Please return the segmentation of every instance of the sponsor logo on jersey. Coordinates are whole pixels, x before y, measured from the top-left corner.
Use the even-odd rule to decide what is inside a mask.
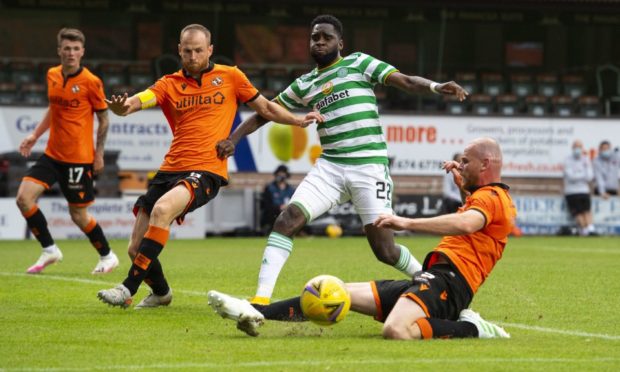
[[[331,82],[327,82],[322,86],[321,91],[324,95],[328,95],[328,94],[332,93],[333,89],[333,83]]]
[[[324,98],[318,102],[315,106],[316,110],[320,110],[326,107],[327,107],[333,103],[346,98],[349,98],[350,96],[349,90],[345,90],[337,93],[333,93]]]
[[[196,106],[215,104],[220,105],[224,103],[225,97],[222,93],[218,91],[212,95],[196,96],[184,97],[179,101],[176,102],[176,109],[184,109]]]
[[[73,99],[69,100],[65,99],[61,96],[51,96],[48,103],[52,104],[67,108],[69,107],[74,108],[79,107],[80,103],[81,102],[77,99]]]

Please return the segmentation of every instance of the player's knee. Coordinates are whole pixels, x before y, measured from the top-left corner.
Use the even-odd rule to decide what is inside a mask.
[[[287,208],[278,215],[274,224],[274,230],[287,236],[291,236],[298,232],[304,226],[306,222],[305,217],[301,211],[297,208],[289,205]]]
[[[170,209],[168,205],[165,203],[157,202],[153,207],[151,214],[151,218],[154,219],[159,219],[166,218],[169,213],[170,213]]]
[[[78,211],[70,210],[70,216],[72,220],[77,226],[81,228],[85,228],[88,224],[90,222],[87,214],[80,211]]]
[[[16,203],[21,212],[26,212],[32,208],[34,206],[35,202],[33,198],[26,194],[19,191],[16,197]]]
[[[391,323],[387,324],[384,324],[382,331],[382,336],[386,339],[402,340],[411,339],[411,335],[405,327],[401,326]]]

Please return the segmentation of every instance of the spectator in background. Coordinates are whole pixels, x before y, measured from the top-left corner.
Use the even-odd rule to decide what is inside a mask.
[[[272,182],[265,186],[261,199],[261,227],[263,232],[270,232],[277,217],[287,205],[293,194],[295,189],[287,182],[290,177],[288,169],[285,165],[278,166],[274,172],[274,179]]]
[[[454,175],[450,172],[446,172],[443,178],[442,195],[442,214],[455,213],[462,204],[462,198],[461,191],[454,181]],[[461,158],[463,154],[455,153],[453,157],[453,161],[460,163]]]
[[[600,143],[599,147],[598,156],[593,161],[593,167],[595,183],[595,194],[601,196],[605,199],[612,195],[618,195],[619,183],[620,156],[617,151],[612,151],[610,141],[605,140]]]
[[[590,183],[593,178],[593,172],[591,162],[584,153],[583,145],[580,140],[575,140],[572,146],[572,154],[566,158],[564,165],[564,192],[568,209],[571,215],[575,220],[578,230],[578,234],[582,236],[592,235],[596,235],[594,227],[592,223],[591,202],[591,194]]]

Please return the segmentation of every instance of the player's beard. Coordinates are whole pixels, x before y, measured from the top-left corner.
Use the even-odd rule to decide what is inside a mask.
[[[313,59],[314,59],[320,69],[321,68],[327,66],[334,62],[338,56],[339,52],[340,51],[336,48],[332,51],[322,55],[311,51],[311,55]]]

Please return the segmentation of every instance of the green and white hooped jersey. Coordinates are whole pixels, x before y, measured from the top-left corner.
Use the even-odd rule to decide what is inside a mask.
[[[325,118],[325,122],[317,126],[318,133],[323,151],[321,157],[332,162],[343,164],[388,164],[387,145],[379,119],[377,103],[373,89],[376,83],[384,84],[387,77],[398,69],[365,53],[355,52],[343,58],[334,64],[320,70],[316,68],[312,71],[299,77],[277,97],[278,101],[289,109],[312,108],[319,111]]]

